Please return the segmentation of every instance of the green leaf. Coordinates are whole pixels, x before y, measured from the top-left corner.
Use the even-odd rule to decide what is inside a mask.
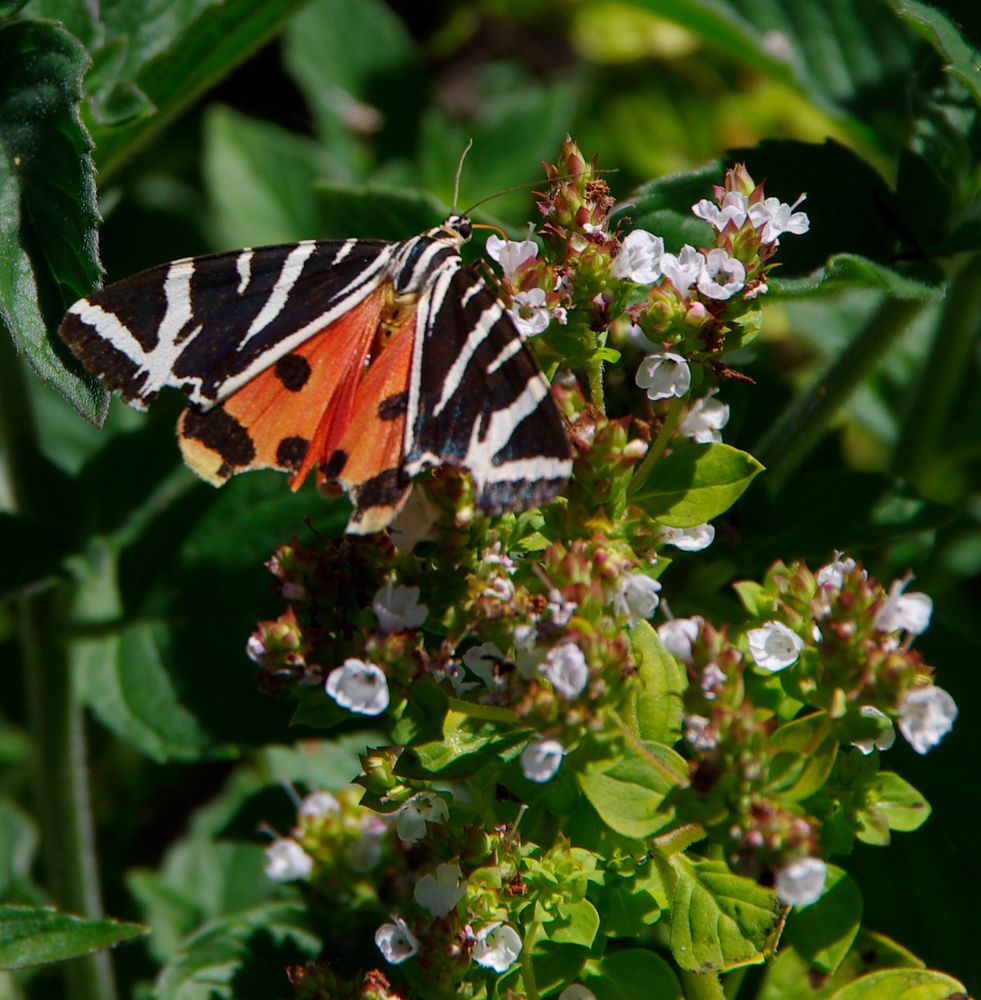
[[[323,149],[310,140],[267,122],[250,118],[224,106],[212,105],[207,110],[204,121],[204,176],[214,210],[215,232],[212,240],[216,246],[239,247],[281,243],[320,236],[317,201],[313,191],[314,181],[326,171],[328,161]]]
[[[103,6],[106,38],[126,38],[126,58],[118,69],[116,84],[128,87],[128,100],[136,98],[146,110],[152,107],[156,111],[119,125],[99,124],[92,130],[96,143],[96,158],[103,183],[137,149],[196,98],[275,36],[305,0],[266,0],[260,4],[250,0],[185,0],[163,5],[147,0]]]
[[[858,885],[846,872],[835,866],[828,866],[827,882],[820,899],[811,905],[793,910],[789,919],[783,940],[807,960],[809,965],[827,974],[833,974],[844,960],[852,946],[861,925],[862,911],[862,898]]]
[[[784,297],[799,296],[817,291],[828,292],[849,288],[868,288],[880,290],[895,298],[907,300],[938,301],[944,294],[943,273],[937,266],[923,263],[884,265],[861,255],[844,253],[831,256],[826,265],[806,277],[796,280],[778,279],[773,283],[775,292]]]
[[[28,0],[0,0],[0,19],[10,17],[25,5]]]
[[[75,560],[74,569],[79,581],[73,617],[76,626],[96,626],[94,636],[76,638],[69,647],[70,661],[80,697],[106,727],[156,761],[198,759],[213,747],[195,718],[181,705],[163,660],[161,639],[166,635],[164,627],[137,623],[119,628],[111,627],[123,610],[117,588],[115,555],[106,547],[93,543],[86,558]]]
[[[314,191],[324,222],[324,236],[335,238],[355,237],[391,240],[402,240],[437,224],[446,216],[447,206],[434,197],[413,190],[393,189],[377,186],[365,187],[319,180],[315,185]]]
[[[380,0],[360,0],[355,5],[341,0],[313,0],[290,23],[284,41],[284,62],[302,91],[313,114],[320,137],[343,166],[336,179],[353,179],[367,163],[367,154],[361,143],[369,137],[379,156],[403,157],[414,148],[417,138],[418,122],[426,89],[414,43],[403,22]]]
[[[671,909],[671,946],[674,957],[682,968],[695,972],[722,971],[763,961],[766,941],[778,918],[778,910],[773,892],[750,879],[733,874],[724,863],[715,861],[693,861],[684,854],[674,854],[667,860],[674,872],[676,883]]]
[[[35,822],[13,801],[5,797],[0,799],[0,898],[11,899],[20,887],[28,882],[39,844],[39,833]]]
[[[307,911],[301,904],[284,902],[267,904],[211,922],[187,938],[173,959],[161,970],[154,987],[155,1000],[223,1000],[241,996],[244,983],[251,982],[251,994],[257,995],[257,982],[270,983],[268,995],[277,987],[271,984],[283,978],[282,968],[288,964],[300,964],[315,957],[321,949],[321,942],[306,927]]]
[[[936,971],[925,969],[894,969],[870,973],[843,987],[833,994],[833,1000],[949,1000],[953,997],[967,995],[964,985],[952,977]]]
[[[600,917],[595,907],[587,899],[563,900],[556,907],[556,919],[544,926],[548,939],[554,943],[576,945],[591,947],[600,926]]]
[[[94,952],[146,934],[148,929],[137,924],[119,922],[112,920],[89,920],[48,908],[0,905],[0,969],[16,969],[69,959]]]
[[[661,524],[677,528],[686,528],[706,523],[730,508],[764,467],[749,454],[724,444],[684,444],[656,463],[644,482],[632,484],[630,500]]]
[[[638,668],[638,677],[643,687],[633,698],[631,704],[635,732],[643,740],[672,746],[680,737],[682,725],[683,693],[687,686],[685,670],[677,659],[666,651],[653,627],[647,621],[639,621],[630,634],[631,651]]]
[[[891,830],[910,832],[920,827],[930,815],[931,807],[921,794],[910,784],[893,772],[883,772],[875,777],[868,785],[863,799],[866,804],[865,808],[857,812],[854,819],[858,825],[857,838],[866,843],[883,845],[889,843]]]
[[[591,762],[575,774],[578,784],[591,805],[610,828],[626,837],[641,839],[649,836],[664,828],[671,820],[673,814],[661,808],[667,794],[675,787],[687,782],[687,768],[683,759],[667,746],[647,742],[643,748],[653,759],[627,749],[620,760]]]
[[[100,425],[105,416],[109,393],[95,380],[82,372],[65,345],[49,335],[69,305],[95,288],[102,276],[97,253],[97,213],[90,141],[78,116],[82,77],[89,58],[79,42],[57,25],[45,22],[15,21],[0,25],[0,282],[0,324],[10,332],[18,351],[37,373],[89,420]]]
[[[981,105],[981,54],[967,43],[955,25],[945,13],[933,6],[914,0],[888,0],[889,4],[898,15],[915,29],[944,59],[947,65],[945,69],[968,87],[976,103]]]
[[[791,802],[800,802],[821,789],[830,774],[837,756],[838,742],[833,733],[825,712],[814,712],[803,717],[784,724],[775,730],[769,739],[769,745],[775,752],[770,764],[767,787],[768,793]]]
[[[598,960],[590,960],[584,967],[579,980],[600,1000],[684,1000],[684,995],[674,972],[665,960],[652,952],[637,948],[614,952]]]

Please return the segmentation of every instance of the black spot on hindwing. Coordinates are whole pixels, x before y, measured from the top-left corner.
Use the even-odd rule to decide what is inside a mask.
[[[408,389],[385,398],[379,403],[377,415],[380,420],[387,421],[396,419],[406,413],[408,405]]]
[[[295,470],[301,465],[309,447],[309,441],[301,436],[290,436],[282,439],[277,447],[276,460],[278,466]]]
[[[348,454],[340,449],[336,449],[325,464],[322,467],[323,474],[328,480],[334,479],[341,474],[348,458]]]
[[[191,406],[186,412],[183,423],[184,434],[201,442],[204,446],[218,454],[223,459],[223,464],[217,474],[225,479],[234,473],[235,469],[248,466],[255,458],[255,448],[251,437],[243,425],[221,406],[203,412]]]
[[[291,392],[297,392],[305,386],[311,374],[310,364],[302,355],[288,354],[276,361],[275,368],[275,375],[287,390]]]

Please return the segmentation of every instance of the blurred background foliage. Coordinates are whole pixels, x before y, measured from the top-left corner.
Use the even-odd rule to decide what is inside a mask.
[[[725,440],[780,468],[779,478],[764,477],[722,522],[715,547],[695,561],[679,560],[666,583],[674,612],[738,616],[730,581],[760,573],[774,558],[825,561],[836,547],[862,560],[883,581],[911,571],[936,603],[934,624],[918,644],[962,709],[954,734],[925,760],[897,744],[895,766],[932,801],[932,821],[879,852],[860,845],[846,865],[863,889],[866,925],[909,945],[927,962],[981,988],[981,964],[968,889],[981,885],[973,834],[981,817],[981,750],[971,734],[977,709],[981,551],[981,419],[978,261],[978,69],[957,45],[981,45],[981,9],[969,0],[924,6],[909,0],[519,0],[414,3],[409,0],[185,0],[104,4],[100,15],[74,0],[4,0],[0,15],[60,20],[91,53],[83,117],[95,143],[106,281],[175,257],[302,238],[359,235],[399,239],[438,222],[450,205],[457,160],[469,137],[475,141],[463,171],[463,205],[537,178],[569,132],[604,170],[626,216],[661,233],[691,205],[736,157],[785,201],[806,190],[813,232],[780,251],[784,269],[766,305],[763,337],[728,362],[754,379],[721,389],[733,412]],[[337,530],[345,515],[307,490],[290,496],[274,473],[242,477],[216,493],[180,467],[172,430],[180,402],[166,399],[147,417],[113,402],[100,432],[40,380],[28,381],[38,445],[30,533],[10,514],[0,514],[0,597],[70,577],[71,664],[81,696],[100,725],[91,727],[93,785],[109,913],[151,923],[150,942],[117,951],[122,991],[136,996],[164,962],[167,991],[210,968],[183,936],[216,919],[229,940],[252,941],[262,926],[274,953],[315,949],[261,875],[261,847],[228,837],[228,824],[246,801],[280,779],[334,786],[354,774],[356,737],[332,750],[268,748],[304,733],[287,729],[289,708],[256,692],[243,645],[256,620],[280,610],[262,561],[290,535]],[[26,811],[29,751],[15,671],[9,669],[0,746],[6,768],[0,803],[0,879],[14,898],[43,898],[30,878],[38,831]],[[792,411],[821,372],[840,362],[896,302],[903,303],[900,332],[857,364],[840,406],[812,418]],[[523,189],[493,200],[477,213],[520,234],[535,217],[533,196]],[[19,659],[14,605],[0,603],[0,654],[8,665]],[[874,222],[894,214],[903,249],[884,264]],[[231,967],[234,997],[263,994],[241,955]],[[862,256],[814,277],[826,258],[837,251]],[[263,800],[269,823],[290,803],[278,793]],[[0,512],[14,508],[11,483],[0,479]],[[37,995],[58,989],[41,975]],[[262,903],[263,920],[242,913]]]

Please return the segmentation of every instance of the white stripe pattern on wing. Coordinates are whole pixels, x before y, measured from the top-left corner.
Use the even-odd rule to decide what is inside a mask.
[[[269,297],[253,320],[237,347],[239,351],[257,334],[267,327],[280,313],[287,303],[289,295],[299,278],[305,264],[316,249],[316,242],[308,240],[296,244],[286,257]]]
[[[251,279],[251,263],[253,255],[253,248],[243,248],[236,259],[236,269],[239,276],[239,283],[236,290],[238,295],[242,295],[246,289]]]

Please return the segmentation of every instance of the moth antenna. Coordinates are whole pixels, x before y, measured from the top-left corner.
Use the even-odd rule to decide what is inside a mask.
[[[472,147],[474,139],[470,138],[459,159],[455,177],[453,202],[452,205],[453,211],[455,214],[458,205],[459,193],[463,164],[466,156]]]
[[[512,186],[487,196],[470,205],[464,212],[458,214],[469,217],[474,209],[496,198],[518,191],[535,187],[542,184],[550,184],[573,179],[578,175],[570,174],[526,182]],[[617,172],[616,167],[608,170],[597,170],[595,174],[600,175]]]

